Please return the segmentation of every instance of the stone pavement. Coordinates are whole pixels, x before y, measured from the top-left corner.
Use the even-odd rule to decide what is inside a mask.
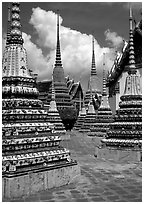
[[[142,163],[115,163],[111,161],[99,160],[94,157],[95,146],[91,138],[90,138],[85,134],[81,134],[77,132],[71,132],[71,139],[69,140],[62,141],[62,145],[69,149],[71,153],[72,158],[77,160],[81,168],[81,176],[78,182],[72,183],[68,185],[61,187],[48,190],[44,192],[40,192],[35,195],[25,198],[20,198],[16,200],[13,200],[13,202],[142,202]]]

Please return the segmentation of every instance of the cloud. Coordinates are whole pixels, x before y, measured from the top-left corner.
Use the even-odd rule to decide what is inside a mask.
[[[49,69],[48,71],[48,61],[46,57],[44,57],[44,56],[41,49],[37,47],[38,46],[31,41],[31,36],[23,32],[22,34],[23,40],[24,38],[24,43],[23,45],[27,52],[28,66],[29,69],[33,70],[33,73],[39,74],[38,75],[40,79],[45,79],[47,73],[48,76],[50,71]],[[6,44],[6,33],[3,33],[2,40],[2,52],[3,54]],[[51,72],[52,74],[52,69]]]
[[[50,11],[45,11],[38,7],[34,9],[30,21],[30,23],[34,28],[37,34],[37,44],[32,43],[32,37],[26,33],[22,33],[24,41],[24,46],[27,51],[28,63],[29,69],[32,69],[34,73],[38,73],[38,80],[47,80],[51,79],[52,70],[52,66],[53,66],[55,62],[56,42],[56,20],[57,16],[54,12]],[[62,26],[63,20],[60,16],[60,37],[61,51],[63,67],[65,72],[65,76],[69,74],[76,81],[81,81],[83,86],[86,91],[87,85],[90,74],[91,65],[92,57],[92,36],[80,32],[67,27]],[[106,53],[106,57],[105,61],[106,67],[105,67],[108,71],[112,67],[114,56],[115,58],[115,51],[112,46],[111,48],[107,47],[101,47],[95,38],[95,51],[96,67],[98,76],[102,76],[103,57],[103,53]],[[44,50],[48,50],[48,52],[43,54]],[[107,34],[110,34],[111,32],[107,30]],[[112,41],[114,45],[114,40],[111,39],[111,43]]]
[[[61,47],[62,61],[64,69],[66,75],[68,74],[76,80],[79,80],[87,77],[88,78],[90,74],[91,63],[92,51],[92,36],[80,32],[64,26],[62,25],[63,21],[62,17],[60,17],[60,41]],[[38,8],[33,8],[33,12],[30,20],[30,24],[32,24],[36,31],[38,36],[37,38],[37,42],[41,49],[45,47],[51,51],[47,55],[47,59],[49,59],[47,67],[45,71],[50,75],[45,75],[45,79],[51,78],[51,68],[54,63],[55,59],[56,39],[56,20],[57,16],[54,12],[42,10],[41,8],[37,7]],[[99,43],[95,39],[95,55],[97,70],[98,73],[102,73],[103,56],[103,52],[107,52],[107,56],[108,56],[106,61],[107,69],[111,69],[114,52],[113,48],[104,47],[100,47]]]
[[[48,76],[48,63],[47,58],[43,56],[42,50],[35,45],[31,40],[31,36],[26,34],[27,33],[22,33],[22,34],[24,41],[24,47],[26,48],[28,61],[28,65],[29,69],[33,70],[33,74],[34,73],[38,74],[38,77],[42,79],[44,79],[47,73]]]
[[[142,2],[126,2],[122,4],[124,5],[122,6],[126,9],[130,9],[129,8],[131,4],[131,8],[134,10],[141,10],[142,8]]]
[[[123,38],[121,36],[117,36],[119,35],[115,32],[111,32],[110,29],[107,29],[104,34],[105,34],[106,39],[105,37],[105,39],[111,47],[115,47],[118,48],[122,46],[123,42]]]

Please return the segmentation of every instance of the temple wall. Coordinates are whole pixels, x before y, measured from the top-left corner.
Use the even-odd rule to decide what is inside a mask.
[[[127,72],[123,72],[122,75],[122,76],[119,80],[120,84],[119,82],[120,88],[120,95],[119,93],[120,96],[119,97],[123,95],[124,93],[125,88],[125,84],[126,78],[128,74]]]
[[[119,80],[119,93],[117,93],[111,97],[109,97],[109,103],[113,114],[115,114],[115,112],[119,107],[120,98],[124,93],[125,88],[125,84],[126,78],[128,74],[127,72],[123,72],[120,79]],[[140,70],[139,68],[137,73],[140,77],[141,85],[142,88],[142,67]]]

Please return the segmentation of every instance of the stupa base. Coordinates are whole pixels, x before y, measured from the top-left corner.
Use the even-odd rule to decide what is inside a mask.
[[[142,161],[142,150],[138,149],[123,148],[119,148],[105,147],[107,146],[103,147],[97,146],[95,149],[95,157],[99,158],[97,159],[102,159],[109,160],[117,162],[138,162]]]
[[[21,173],[16,173],[5,175],[2,179],[2,196],[4,201],[8,201],[16,198],[20,198],[34,194],[40,191],[42,191],[56,187],[59,187],[68,184],[72,182],[77,181],[80,175],[80,169],[79,165],[75,162],[51,168],[46,167],[39,169],[31,171],[29,171]]]

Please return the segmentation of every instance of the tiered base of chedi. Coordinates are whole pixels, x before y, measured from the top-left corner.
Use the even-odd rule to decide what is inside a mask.
[[[55,128],[55,133],[65,134],[66,132],[65,127],[64,129],[64,124],[63,124],[58,111],[57,108],[55,98],[55,93],[53,79],[52,80],[52,100],[51,100],[48,112],[48,121],[53,124],[54,124]]]
[[[38,100],[38,92],[35,86],[35,81],[30,74],[28,68],[26,51],[23,47],[23,41],[20,29],[19,3],[12,3],[12,15],[11,30],[7,38],[7,42],[3,57],[3,62],[2,66],[3,70],[2,87],[2,143],[2,193],[3,199],[10,200],[14,198],[30,195],[43,190],[68,184],[70,182],[76,178],[78,178],[80,174],[80,170],[77,162],[71,159],[69,150],[66,149],[60,146],[61,138],[61,134],[55,132],[55,126],[51,123],[48,122],[48,118],[47,111],[44,109],[42,101]]]
[[[112,159],[117,160],[139,161],[141,161],[142,157],[142,110],[141,106],[142,100],[142,95],[136,96],[123,95],[121,98],[121,101],[119,105],[120,107],[116,112],[115,119],[114,123],[110,124],[110,129],[107,134],[106,138],[102,139],[101,142],[102,144],[100,148],[102,149],[96,149],[96,154],[98,158]]]
[[[83,107],[79,114],[78,118],[74,127],[74,130],[79,130],[83,124],[84,121],[86,116],[86,111],[85,107]]]
[[[87,112],[83,123],[79,130],[79,132],[85,133],[90,132],[90,128],[92,128],[95,122],[96,114],[93,104],[92,99],[92,92],[91,94],[91,98],[88,106],[88,110]]]
[[[102,105],[98,110],[98,114],[96,116],[95,122],[93,126],[93,127],[90,128],[90,133],[89,131],[88,136],[101,137],[105,137],[109,129],[110,124],[113,122],[113,118],[111,109],[108,110],[108,109],[104,107],[102,109]]]
[[[141,88],[140,79],[137,73],[135,62],[134,53],[133,39],[132,20],[132,14],[130,8],[130,29],[129,52],[129,56],[128,75],[126,78],[125,89],[124,94],[120,98],[119,109],[116,111],[115,120],[110,126],[110,129],[107,134],[106,138],[102,139],[101,142],[102,143],[100,147],[96,149],[96,154],[98,158],[102,158],[122,161],[133,162],[142,161],[142,101]]]

